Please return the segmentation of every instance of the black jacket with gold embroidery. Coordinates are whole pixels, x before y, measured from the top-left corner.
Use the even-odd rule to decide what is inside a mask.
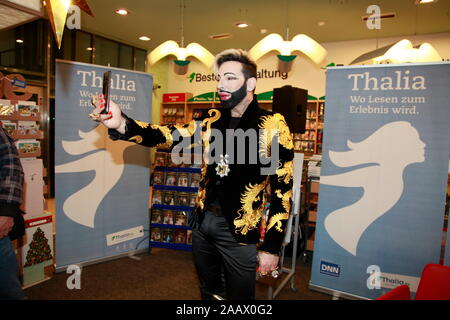
[[[283,116],[279,114],[275,114],[260,108],[255,98],[247,108],[234,131],[227,131],[231,116],[230,111],[221,108],[208,110],[208,116],[201,121],[192,121],[184,125],[174,125],[162,126],[149,124],[127,118],[126,132],[122,135],[115,130],[109,130],[110,138],[132,141],[145,146],[172,149],[172,157],[178,153],[181,145],[193,147],[202,147],[202,152],[208,156],[202,167],[202,176],[196,201],[196,208],[191,225],[194,229],[202,219],[214,193],[221,204],[223,214],[227,219],[232,233],[239,243],[254,244],[259,242],[260,234],[259,228],[263,214],[266,187],[270,185],[270,208],[267,220],[264,241],[258,249],[275,254],[279,253],[290,212],[292,189],[293,159],[294,155],[292,138]],[[220,193],[214,192],[216,185],[220,185]],[[220,166],[221,155],[226,157]],[[234,134],[234,140],[230,138],[230,134]]]

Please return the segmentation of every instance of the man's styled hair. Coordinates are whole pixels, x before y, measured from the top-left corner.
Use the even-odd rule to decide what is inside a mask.
[[[257,78],[257,66],[255,62],[251,59],[247,52],[241,49],[227,49],[216,55],[214,65],[214,70],[217,75],[220,66],[224,63],[230,61],[234,61],[242,63],[242,71],[246,79],[253,78],[251,77]]]

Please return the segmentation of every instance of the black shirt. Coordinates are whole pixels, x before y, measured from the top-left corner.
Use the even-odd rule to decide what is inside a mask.
[[[219,201],[218,201],[220,193],[224,192],[224,179],[218,178],[209,198],[209,204],[213,206],[219,206]],[[230,129],[235,129],[238,125],[241,118],[239,117],[231,117],[230,120],[228,127]]]

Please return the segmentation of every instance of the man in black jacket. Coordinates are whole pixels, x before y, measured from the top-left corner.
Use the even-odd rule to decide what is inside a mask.
[[[256,271],[259,263],[259,272],[264,275],[276,271],[279,261],[279,255],[290,210],[292,190],[293,143],[292,138],[283,116],[259,108],[254,92],[257,79],[256,63],[250,59],[245,51],[230,48],[216,56],[215,67],[218,80],[218,92],[221,102],[221,108],[208,110],[208,115],[201,122],[193,120],[187,124],[162,126],[149,124],[132,119],[123,114],[115,103],[111,103],[111,112],[107,115],[100,114],[104,104],[102,98],[95,98],[93,102],[96,108],[90,117],[108,127],[111,138],[132,141],[145,146],[172,148],[172,160],[180,160],[181,149],[185,152],[201,147],[203,158],[202,176],[196,201],[196,209],[189,220],[193,230],[193,253],[195,265],[199,276],[202,298],[208,299],[218,295],[230,299],[254,299]],[[259,228],[262,220],[267,188],[270,187],[270,209],[267,219],[264,241],[259,244],[260,234]]]
[[[20,225],[21,230],[17,230],[18,224],[14,229],[15,219],[17,222],[20,214],[19,206],[22,201],[23,173],[17,150],[12,139],[8,135],[3,128],[0,128],[0,211],[0,299],[26,299],[22,290],[18,275],[18,267],[16,257],[12,246],[10,237],[16,238],[24,233],[24,226]],[[14,235],[11,232],[13,229]]]

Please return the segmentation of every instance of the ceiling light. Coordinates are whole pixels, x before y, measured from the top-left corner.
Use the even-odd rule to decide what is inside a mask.
[[[260,29],[260,33],[263,34],[267,33],[267,29]]]
[[[125,9],[119,9],[115,11],[117,14],[122,15],[124,16],[129,14],[129,11]]]
[[[22,44],[24,41],[21,39],[16,39],[16,42]]]
[[[317,23],[319,27],[326,25],[325,24],[325,22],[324,21],[320,21]]]
[[[187,57],[192,56],[196,58],[209,68],[211,68],[214,62],[214,56],[206,49],[198,43],[189,43],[186,47],[184,44],[184,0],[183,0],[181,7],[181,43],[179,44],[172,40],[166,41],[150,52],[149,57],[150,66],[166,56],[171,55],[176,56],[177,60],[174,60],[174,72],[179,75],[183,75],[187,73],[188,67],[190,60],[187,60]]]
[[[254,60],[257,60],[267,53],[274,50],[279,52],[278,58],[281,62],[281,66],[279,63],[279,71],[284,62],[286,64],[285,69],[283,66],[283,70],[290,70],[290,64],[296,56],[291,54],[295,51],[299,51],[309,57],[312,61],[318,65],[320,65],[324,62],[327,52],[321,45],[311,38],[303,34],[299,34],[293,37],[291,41],[286,41],[278,34],[272,33],[262,39],[250,49],[249,54]]]
[[[414,46],[408,39],[404,39],[396,43],[371,51],[360,56],[350,63],[350,65],[359,64],[369,64],[404,63],[425,62],[442,61],[442,59],[438,52],[428,43],[424,43],[420,45]]]
[[[149,41],[152,39],[146,36],[141,36],[140,38],[139,36],[139,40],[145,41]]]
[[[436,2],[439,0],[416,0],[416,4],[423,4]]]
[[[235,23],[235,26],[239,28],[245,28],[249,26],[249,24],[245,22],[239,22]]]
[[[94,49],[91,47],[87,47],[86,49],[87,51],[91,51]]]

